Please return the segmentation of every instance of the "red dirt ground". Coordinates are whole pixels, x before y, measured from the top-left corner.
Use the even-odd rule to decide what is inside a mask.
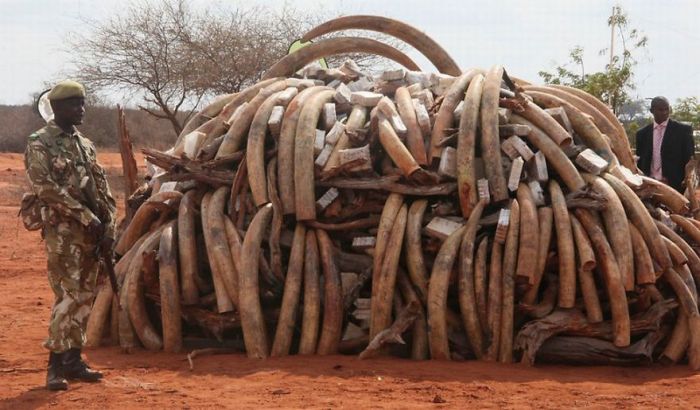
[[[97,384],[73,383],[68,391],[55,393],[46,391],[43,387],[47,353],[41,346],[53,298],[45,277],[45,256],[39,233],[25,231],[17,217],[18,203],[26,183],[21,154],[0,154],[0,330],[0,405],[1,409],[36,408],[133,408],[137,407],[166,408],[332,408],[343,407],[366,408],[456,408],[477,407],[540,408],[583,407],[608,408],[628,407],[643,408],[700,408],[700,374],[692,373],[686,366],[635,368],[545,366],[531,368],[516,364],[504,365],[476,362],[420,362],[391,358],[362,361],[350,356],[298,357],[250,361],[242,355],[207,356],[196,359],[194,370],[190,371],[184,354],[151,353],[141,350],[129,355],[122,354],[116,346],[89,350],[85,354],[91,364],[105,373],[104,382]],[[99,158],[113,176],[120,173],[119,154],[104,154]],[[112,189],[120,195],[121,182],[115,177]]]

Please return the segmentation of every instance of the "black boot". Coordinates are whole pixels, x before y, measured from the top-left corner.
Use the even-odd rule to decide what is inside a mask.
[[[102,373],[90,369],[86,363],[81,359],[81,350],[77,348],[72,348],[65,352],[63,358],[63,373],[66,378],[70,380],[78,380],[88,382],[94,382],[99,381],[103,377]]]
[[[68,384],[63,374],[63,353],[50,352],[46,383],[46,388],[52,391],[63,390],[67,390]]]

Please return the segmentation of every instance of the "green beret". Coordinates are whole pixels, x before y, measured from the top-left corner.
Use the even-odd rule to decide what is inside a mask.
[[[48,100],[52,101],[78,97],[85,98],[85,89],[83,85],[77,82],[70,80],[65,80],[56,84],[47,95]]]

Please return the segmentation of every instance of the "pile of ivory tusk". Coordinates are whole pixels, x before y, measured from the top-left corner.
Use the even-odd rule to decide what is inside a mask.
[[[700,224],[692,215],[696,200],[638,173],[622,125],[604,104],[582,91],[562,86],[535,86],[509,77],[502,67],[461,71],[438,44],[408,25],[381,17],[351,16],[330,21],[311,31],[304,40],[347,28],[379,29],[419,48],[442,73],[423,73],[405,54],[376,41],[352,37],[321,40],[286,57],[269,70],[265,79],[239,93],[221,96],[190,121],[171,151],[144,150],[148,161],[159,169],[147,186],[132,196],[135,212],[116,243],[119,301],[107,285],[98,292],[88,326],[88,344],[100,345],[107,337],[127,350],[139,344],[150,350],[180,351],[186,337],[235,341],[252,358],[298,354],[392,354],[415,359],[468,359],[589,364],[637,364],[688,360],[692,369],[700,369],[700,318],[698,311]],[[370,77],[349,60],[339,68],[323,69],[306,65],[322,55],[364,51],[388,57],[405,67]]]

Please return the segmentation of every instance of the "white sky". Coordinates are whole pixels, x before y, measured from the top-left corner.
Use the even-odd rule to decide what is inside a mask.
[[[327,14],[377,14],[402,20],[427,33],[447,50],[462,68],[477,67],[487,68],[495,64],[503,64],[510,74],[537,83],[542,82],[536,73],[541,70],[551,71],[556,64],[568,61],[568,53],[577,44],[585,49],[584,61],[587,72],[603,71],[607,56],[598,56],[598,51],[610,45],[610,31],[606,22],[614,5],[620,4],[627,13],[632,27],[644,32],[650,39],[645,55],[640,55],[636,72],[637,96],[643,98],[665,94],[673,103],[677,98],[700,95],[700,0],[488,0],[295,0],[287,4],[303,10],[316,9]],[[54,81],[68,68],[69,55],[62,51],[61,41],[69,31],[80,30],[84,16],[99,19],[117,14],[129,0],[0,0],[0,104],[28,104],[32,93],[41,90],[44,83]],[[190,0],[190,4],[226,7],[257,5],[280,8],[286,3],[281,0],[258,0],[238,1]],[[427,61],[409,52],[425,71],[435,70]]]

